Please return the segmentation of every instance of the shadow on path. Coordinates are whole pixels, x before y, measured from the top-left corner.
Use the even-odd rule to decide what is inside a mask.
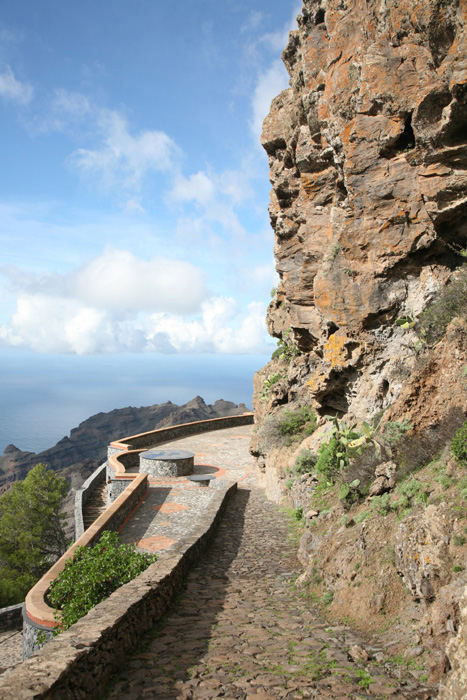
[[[221,523],[212,543],[200,561],[189,574],[183,589],[178,595],[166,614],[142,640],[140,648],[129,661],[127,666],[114,681],[114,687],[106,697],[130,700],[153,697],[164,700],[173,700],[180,697],[180,690],[174,687],[177,680],[183,681],[193,675],[193,670],[209,649],[212,630],[216,627],[219,612],[223,610],[226,596],[226,587],[230,580],[229,571],[238,554],[244,535],[245,514],[251,491],[242,489],[237,492],[228,505]]]

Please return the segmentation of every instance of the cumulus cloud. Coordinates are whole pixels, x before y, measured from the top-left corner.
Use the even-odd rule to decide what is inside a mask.
[[[207,293],[201,271],[189,262],[157,256],[149,261],[137,258],[131,252],[111,248],[77,269],[65,275],[27,275],[16,267],[10,266],[3,268],[2,273],[7,276],[18,291],[47,298],[68,298],[92,307],[109,310],[120,309],[129,309],[145,311],[165,311],[176,314],[192,313],[198,310]]]
[[[204,172],[201,171],[192,175],[187,178],[181,175],[176,178],[172,189],[169,195],[169,199],[180,202],[192,201],[202,205],[206,205],[213,200],[215,189],[212,179]]]
[[[30,275],[10,266],[1,270],[16,292],[16,308],[9,322],[0,325],[0,344],[29,348],[46,353],[102,354],[126,352],[202,353],[258,353],[268,351],[268,339],[264,321],[265,305],[254,301],[243,309],[232,297],[207,297],[201,273],[196,267],[184,261],[158,258],[148,261],[138,259],[127,251],[109,250],[68,275]]]
[[[270,348],[264,321],[265,309],[263,304],[253,302],[242,312],[232,299],[215,298],[204,301],[199,312],[193,319],[167,313],[146,314],[142,313],[132,314],[95,308],[74,299],[54,297],[46,294],[30,294],[24,293],[18,299],[16,311],[9,324],[0,325],[0,344],[30,348],[43,353],[94,354],[108,354],[121,352],[212,353],[242,354],[267,352]]]
[[[33,90],[32,86],[24,82],[19,81],[15,77],[11,67],[7,65],[0,74],[0,95],[4,100],[18,103],[24,105],[30,102],[33,96]]]
[[[245,311],[240,310],[235,300],[231,298],[217,297],[203,302],[201,316],[193,320],[182,319],[166,314],[155,314],[151,316],[152,329],[149,341],[150,347],[152,342],[152,334],[156,339],[161,335],[165,336],[173,349],[178,352],[208,352],[233,354],[261,353],[270,351],[264,318],[266,309],[262,303],[251,302]]]
[[[264,72],[259,76],[254,92],[252,103],[252,119],[250,125],[254,135],[259,139],[261,133],[263,121],[269,111],[272,99],[284,89],[288,87],[288,77],[281,60],[277,59],[273,63],[268,70]]]

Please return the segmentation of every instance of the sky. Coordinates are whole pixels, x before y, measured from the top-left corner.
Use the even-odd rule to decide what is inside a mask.
[[[269,187],[267,159],[259,144],[261,125],[273,97],[289,84],[280,56],[302,5],[292,0],[180,0],[175,4],[154,0],[113,0],[109,2],[57,0],[2,0],[0,27],[0,113],[2,137],[0,175],[0,348],[26,349],[34,353],[90,355],[129,353],[267,353],[275,344],[267,335],[264,318],[272,287],[276,284],[273,256],[273,237],[268,215]]]

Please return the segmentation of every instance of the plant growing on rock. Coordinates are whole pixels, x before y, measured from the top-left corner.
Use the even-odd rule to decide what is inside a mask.
[[[341,484],[338,496],[345,506],[348,508],[359,500],[361,494],[359,490],[360,480],[356,479],[349,484],[345,483]]]
[[[443,337],[450,322],[457,316],[467,319],[467,265],[463,265],[452,274],[448,284],[440,290],[437,296],[432,303],[424,310],[420,316],[417,328],[420,337],[424,339],[431,346]]]
[[[309,406],[302,406],[296,409],[287,409],[281,415],[277,425],[280,435],[284,437],[287,445],[292,444],[295,440],[304,438],[312,434],[317,429],[317,416],[313,409]]]
[[[283,336],[278,341],[278,346],[272,355],[272,359],[284,359],[290,361],[294,357],[300,355],[300,351],[294,342],[291,336],[291,329],[289,328],[283,332]]]
[[[55,609],[55,618],[60,624],[57,633],[68,628],[85,614],[119,587],[135,578],[157,559],[156,555],[151,555],[136,551],[136,545],[121,544],[117,532],[104,531],[98,543],[91,547],[77,547],[73,558],[67,561],[64,569],[51,584],[48,597]]]
[[[419,480],[414,477],[412,477],[399,485],[397,489],[400,498],[391,505],[391,509],[396,510],[401,512],[402,517],[409,513],[414,505],[427,503],[429,493],[427,484],[422,484]]]
[[[318,456],[310,450],[306,449],[303,449],[298,456],[293,467],[294,473],[298,475],[305,474],[309,473],[313,471],[316,465],[318,458]]]
[[[384,428],[384,437],[390,445],[395,445],[407,432],[413,428],[413,425],[406,419],[400,422],[398,421],[388,421]]]
[[[282,377],[281,373],[270,374],[264,381],[261,393],[261,398],[265,401],[267,401],[269,397],[271,387],[278,382],[279,382]]]
[[[450,450],[453,455],[457,461],[461,466],[467,466],[467,421],[465,421],[461,427],[457,430],[451,442]]]
[[[339,422],[337,418],[328,416],[326,417],[331,419],[333,424],[329,433],[331,436],[329,440],[321,445],[318,451],[318,460],[316,466],[316,471],[328,480],[333,481],[336,475],[349,465],[350,457],[353,451],[360,448],[353,448],[351,443],[362,437],[360,433],[355,430],[355,425],[349,426],[343,421]]]

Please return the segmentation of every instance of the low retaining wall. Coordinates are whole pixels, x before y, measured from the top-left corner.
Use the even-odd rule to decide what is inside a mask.
[[[117,441],[113,441],[110,445],[108,453],[109,457],[114,455],[118,455],[123,451],[139,450],[180,438],[201,433],[244,425],[248,425],[254,423],[254,414],[250,412],[237,416],[224,417],[193,422],[159,429],[123,438]]]
[[[5,700],[94,700],[102,694],[109,680],[125,660],[128,654],[138,643],[142,634],[151,628],[164,613],[190,568],[199,558],[212,536],[229,497],[236,491],[236,483],[218,491],[209,513],[204,515],[197,528],[189,537],[182,538],[169,550],[161,554],[159,559],[136,579],[120,588],[69,629],[53,639],[34,656],[13,669],[5,676],[0,678],[0,697]]]
[[[138,474],[130,484],[126,492],[115,501],[106,510],[85,532],[75,543],[49,570],[29,592],[26,597],[25,604],[23,626],[23,658],[28,658],[41,647],[37,642],[37,631],[42,631],[48,640],[53,637],[53,630],[57,625],[54,616],[54,611],[46,602],[46,595],[51,583],[64,568],[67,560],[73,557],[76,547],[89,545],[97,541],[104,530],[116,531],[121,526],[145,496],[148,490],[148,484],[147,475]]]
[[[15,605],[6,607],[0,609],[0,632],[8,631],[11,630],[20,629],[22,625],[22,613],[24,604],[22,603]]]

